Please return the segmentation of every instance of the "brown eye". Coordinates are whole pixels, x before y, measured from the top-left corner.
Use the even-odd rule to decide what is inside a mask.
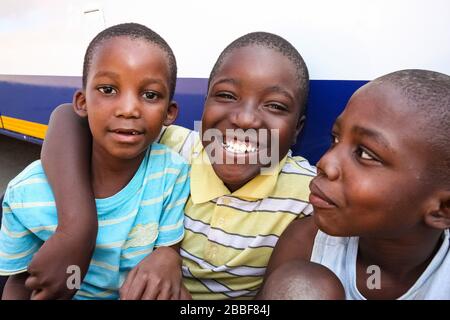
[[[364,148],[359,146],[356,150],[355,152],[358,157],[363,160],[370,161],[375,161],[380,162],[380,160],[371,153]]]
[[[374,158],[366,152],[362,150],[360,156],[362,159],[373,160],[374,160]]]
[[[236,97],[232,94],[228,92],[218,92],[216,95],[216,97],[220,98],[224,100],[236,100]]]
[[[331,144],[334,145],[335,145],[339,143],[339,137],[336,135],[332,134],[331,137]]]
[[[109,86],[100,86],[102,87],[98,87],[97,90],[102,93],[106,95],[110,95],[118,93],[117,92],[113,87]]]
[[[287,111],[288,109],[287,107],[281,104],[277,103],[268,103],[270,104],[266,104],[266,107],[270,109],[283,111]]]
[[[159,97],[158,94],[152,91],[148,91],[143,94],[144,99],[152,101],[156,100]]]

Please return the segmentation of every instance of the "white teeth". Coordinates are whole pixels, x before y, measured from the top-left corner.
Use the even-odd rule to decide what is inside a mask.
[[[133,135],[137,135],[140,133],[136,131],[132,131],[130,132],[129,133],[129,134]],[[120,134],[125,134],[125,132],[119,130],[115,130],[115,133]]]
[[[251,144],[247,144],[239,141],[235,141],[229,140],[222,144],[225,149],[230,152],[241,154],[254,152],[258,150],[258,148]]]

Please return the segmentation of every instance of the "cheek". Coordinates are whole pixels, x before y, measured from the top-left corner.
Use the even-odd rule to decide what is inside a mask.
[[[106,116],[105,112],[103,111],[102,110],[100,106],[95,106],[97,107],[89,107],[87,110],[88,121],[92,129],[93,127],[94,131],[97,126],[97,124],[103,123]]]
[[[356,177],[348,177],[346,180],[350,182],[345,184],[344,192],[348,207],[371,209],[377,208],[389,199],[389,195],[393,192],[386,185],[386,180],[381,179],[374,179],[367,175],[368,176]]]
[[[392,229],[391,226],[402,225],[410,225],[415,222],[417,215],[414,213],[419,211],[416,200],[421,194],[416,194],[411,185],[407,183],[392,183],[395,179],[391,174],[389,177],[381,174],[369,174],[359,178],[353,177],[353,184],[347,184],[347,188],[344,189],[347,212],[353,222],[359,224],[357,221],[364,221],[362,225],[369,226],[379,226],[387,231]]]
[[[91,94],[87,95],[86,98],[86,102],[87,106],[90,106],[96,108],[105,104],[109,104],[109,106],[112,102],[107,100],[106,98],[101,96],[96,92],[91,92]]]
[[[205,104],[204,113],[203,111],[202,120],[202,126],[203,130],[205,130],[211,128],[216,128],[219,122],[223,120],[227,119],[228,115],[227,111],[230,112],[230,111],[212,104]]]
[[[104,117],[112,113],[115,107],[114,101],[111,99],[107,99],[100,97],[97,96],[99,95],[90,95],[92,96],[86,98],[86,104],[87,108],[88,116],[90,115],[93,117],[99,118]]]
[[[148,131],[158,131],[158,135],[159,134],[159,130],[162,128],[164,120],[165,120],[166,112],[165,108],[161,107],[162,108],[154,108],[150,110],[147,110],[143,116],[143,119]]]
[[[164,119],[166,114],[166,110],[165,106],[150,106],[152,107],[147,107],[142,114],[144,119],[148,122],[154,122],[152,123],[162,122],[162,119]],[[151,120],[153,121],[148,121]]]
[[[296,127],[295,124],[291,123],[281,122],[281,121],[278,123],[273,123],[272,121],[271,127],[272,129],[276,129],[278,133],[279,137],[278,146],[281,154],[282,153],[287,153],[287,152],[293,144],[294,140]]]

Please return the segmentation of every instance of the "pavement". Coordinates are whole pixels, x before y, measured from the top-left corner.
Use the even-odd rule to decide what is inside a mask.
[[[40,154],[41,146],[9,137],[0,134],[0,197],[5,192],[8,182],[18,174],[29,164],[35,160],[40,158]]]

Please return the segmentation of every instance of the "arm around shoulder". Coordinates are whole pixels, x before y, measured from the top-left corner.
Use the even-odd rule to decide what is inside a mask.
[[[90,163],[92,138],[86,120],[79,117],[73,110],[71,104],[64,104],[57,107],[52,113],[41,153],[42,165],[55,196],[59,221],[58,228],[63,229],[67,232],[74,231],[71,226],[83,225],[87,228],[94,224],[93,229],[96,231],[97,216],[94,198],[90,180]],[[94,240],[97,233],[93,232]]]
[[[37,295],[33,295],[33,299],[52,299],[71,298],[75,291],[67,289],[66,280],[68,276],[66,269],[73,264],[79,266],[84,276],[87,271],[96,240],[98,224],[94,197],[90,181],[91,136],[86,120],[79,117],[73,110],[71,104],[64,104],[56,108],[51,115],[49,126],[43,146],[41,154],[42,165],[52,189],[55,199],[58,216],[58,226],[54,235],[47,240],[38,252],[34,256],[28,268],[30,275],[28,282]]]

